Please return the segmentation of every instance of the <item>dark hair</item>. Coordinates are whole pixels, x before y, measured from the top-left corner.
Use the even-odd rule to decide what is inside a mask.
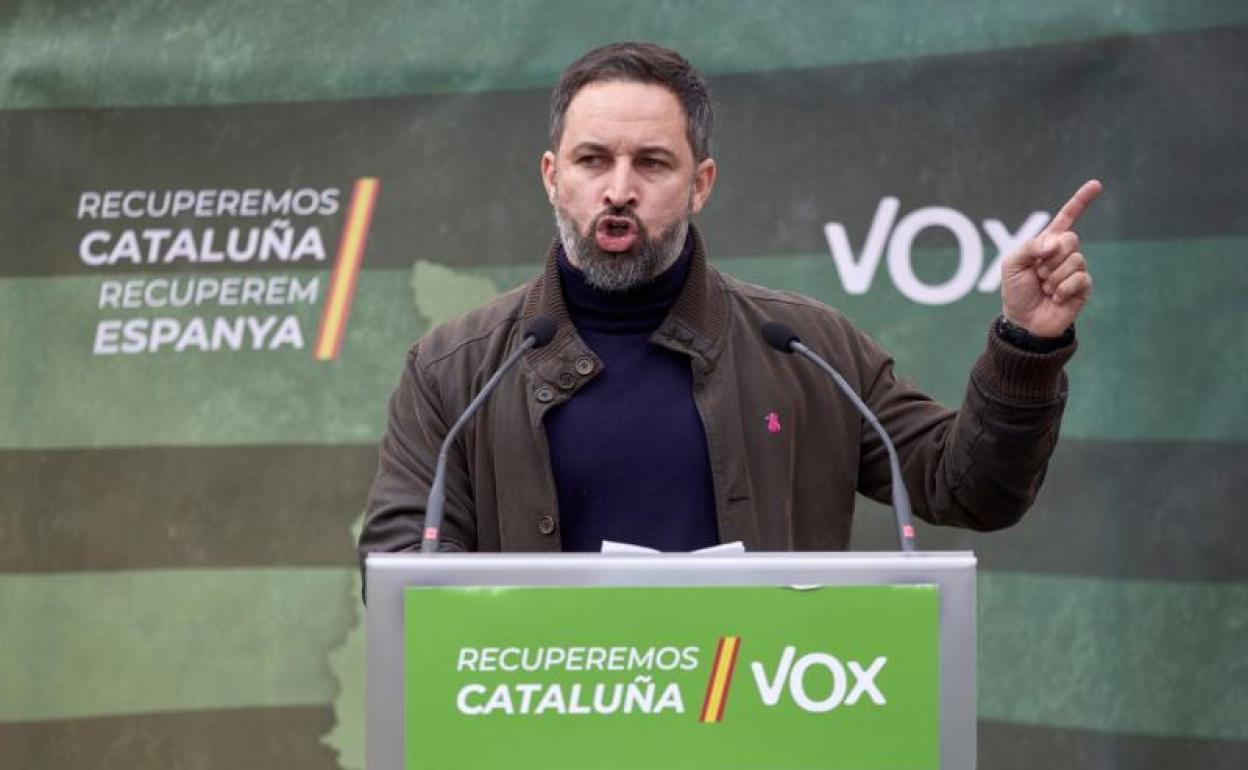
[[[551,150],[557,150],[563,131],[565,114],[571,101],[581,88],[591,83],[606,81],[620,81],[662,85],[677,97],[685,112],[687,124],[687,137],[697,162],[710,157],[713,116],[710,94],[706,81],[683,56],[671,49],[652,43],[625,42],[607,45],[588,52],[569,66],[562,74],[552,94],[549,133]]]

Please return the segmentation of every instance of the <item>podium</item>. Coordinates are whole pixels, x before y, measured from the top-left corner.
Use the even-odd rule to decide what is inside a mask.
[[[976,561],[972,552],[808,553],[660,554],[372,554],[367,557],[367,767],[373,770],[492,768],[695,770],[841,768],[974,768],[976,759]]]

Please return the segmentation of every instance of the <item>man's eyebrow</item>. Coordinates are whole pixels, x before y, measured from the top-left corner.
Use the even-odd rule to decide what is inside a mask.
[[[638,155],[663,156],[672,159],[677,158],[676,153],[665,146],[661,145],[643,145],[637,152]]]
[[[572,147],[569,153],[574,155],[585,154],[610,154],[611,150],[606,145],[596,142],[586,141],[577,144]],[[658,144],[642,145],[636,152],[635,155],[662,156],[672,159],[676,158],[677,154],[666,146]]]
[[[595,142],[581,142],[573,147],[570,151],[570,154],[593,153],[607,153],[608,149],[606,146]]]

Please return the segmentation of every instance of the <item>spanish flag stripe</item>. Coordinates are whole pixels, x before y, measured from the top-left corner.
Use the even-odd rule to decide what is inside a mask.
[[[717,721],[721,720],[726,702],[728,688],[730,683],[734,663],[739,642],[739,637],[729,637],[724,657],[721,661],[719,682],[717,686],[718,690],[713,718]]]
[[[711,673],[701,718],[701,722],[719,722],[722,718],[728,690],[735,667],[735,662],[740,642],[740,636],[730,636],[721,638]]]
[[[715,717],[716,721],[722,720],[735,670],[735,666],[738,656],[740,645],[740,637],[733,637],[731,650],[728,657],[722,692],[720,696],[718,707],[718,711]]]
[[[335,358],[340,351],[346,323],[355,291],[359,270],[362,262],[369,227],[378,192],[379,182],[377,178],[361,178],[356,181],[328,290],[315,349],[315,359],[324,361]]]
[[[708,711],[711,705],[717,671],[718,671],[725,644],[725,638],[721,637],[719,640],[708,680],[707,687],[702,712],[700,716],[700,721],[704,722],[708,722]]]

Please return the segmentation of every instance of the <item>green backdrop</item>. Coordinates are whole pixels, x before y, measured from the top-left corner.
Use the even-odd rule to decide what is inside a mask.
[[[538,265],[554,229],[537,174],[549,88],[560,69],[584,49],[615,39],[652,39],[678,47],[711,77],[718,105],[719,185],[700,221],[714,263],[745,279],[806,293],[840,308],[896,354],[900,370],[945,402],[956,403],[998,303],[990,278],[998,247],[1095,175],[1107,188],[1080,226],[1097,291],[1081,322],[1062,439],[1037,506],[1015,529],[989,536],[921,528],[925,548],[973,548],[980,555],[980,751],[982,767],[1248,767],[1248,550],[1237,478],[1248,465],[1248,325],[1245,321],[1248,167],[1248,6],[1240,2],[728,2],[378,2],[109,0],[91,3],[6,2],[0,13],[0,744],[5,767],[362,768],[362,631],[352,534],[373,472],[385,406],[409,344],[427,329],[523,281]],[[313,357],[357,179],[380,180],[339,352],[328,361]],[[905,244],[881,218],[878,232],[891,242],[874,273],[861,267],[868,233],[885,199],[897,199],[896,220],[965,222],[973,238],[933,225]],[[889,547],[889,516],[864,502],[855,528],[856,548]],[[943,287],[940,304],[923,303],[917,287]],[[828,231],[845,233],[838,264]]]

